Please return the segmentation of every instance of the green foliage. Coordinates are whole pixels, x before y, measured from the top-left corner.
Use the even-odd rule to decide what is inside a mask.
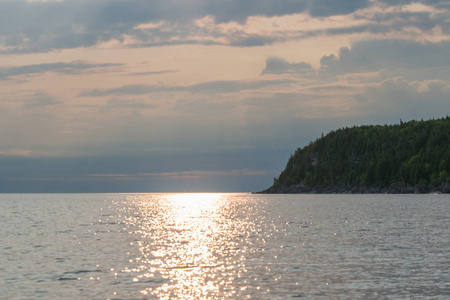
[[[450,117],[436,120],[401,122],[397,125],[373,126],[362,126],[350,128],[345,128],[330,132],[303,148],[299,148],[290,158],[285,169],[280,175],[278,179],[274,179],[274,184],[291,185],[302,183],[311,186],[326,186],[341,185],[389,187],[394,185],[409,186],[424,186],[431,184],[436,186],[450,182]]]

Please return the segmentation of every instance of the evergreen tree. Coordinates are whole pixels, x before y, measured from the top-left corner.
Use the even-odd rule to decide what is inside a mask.
[[[424,121],[413,121],[405,122],[401,120],[399,125],[365,126],[339,129],[331,132],[306,146],[298,149],[290,158],[284,171],[274,181],[274,186],[280,185],[287,186],[300,184],[323,187],[336,185],[341,186],[379,187],[384,188],[396,185],[401,186],[421,186],[450,184],[450,117],[440,119]]]

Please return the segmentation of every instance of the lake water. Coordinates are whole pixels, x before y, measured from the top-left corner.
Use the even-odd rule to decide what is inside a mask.
[[[2,194],[0,200],[0,299],[293,299],[450,299],[450,195],[267,195],[231,194]]]

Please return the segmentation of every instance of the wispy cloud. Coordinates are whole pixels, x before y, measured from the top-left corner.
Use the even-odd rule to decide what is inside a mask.
[[[30,65],[17,66],[11,67],[0,67],[0,80],[5,80],[20,76],[41,74],[44,73],[50,73],[50,72],[67,75],[74,75],[79,74],[85,72],[91,72],[91,73],[104,71],[107,67],[108,68],[120,66],[123,64],[111,63],[103,63],[99,64],[87,62],[79,61],[73,61],[75,62],[66,63],[62,62]]]
[[[150,173],[126,174],[122,173],[114,174],[116,173],[94,174],[90,174],[85,177],[34,177],[12,178],[9,180],[20,181],[89,181],[93,180],[98,181],[105,181],[116,180],[120,181],[127,180],[136,180],[136,179],[148,177],[164,179],[174,179],[181,178],[190,179],[199,178],[231,176],[263,176],[267,174],[267,171],[261,170],[255,170],[244,169],[240,170],[224,170],[202,171],[186,171],[172,172]]]
[[[33,151],[29,150],[13,149],[10,149],[12,150],[4,151],[0,151],[0,155],[9,156],[17,156],[28,157],[34,155],[32,154],[37,154]]]
[[[134,180],[135,178],[135,176],[128,174],[89,174],[89,177],[98,180]]]
[[[43,181],[47,182],[58,181],[95,181],[124,180],[134,180],[135,178],[134,176],[127,174],[89,174],[88,176],[82,177],[75,177],[71,176],[63,177],[32,177],[10,178],[10,180],[19,181]]]
[[[249,175],[255,175],[257,176],[262,175],[266,175],[266,171],[262,170],[254,170],[245,169],[241,170],[227,170],[205,171],[188,171],[174,172],[152,173],[143,173],[138,175],[143,176],[147,176],[165,178],[197,178],[213,176],[226,176]]]
[[[95,89],[82,92],[78,95],[81,97],[100,97],[112,95],[139,95],[162,92],[183,92],[206,93],[235,93],[247,90],[261,89],[266,87],[290,83],[295,82],[290,79],[277,79],[275,80],[265,80],[243,81],[211,81],[187,86],[173,85],[128,85],[117,88],[105,89]]]
[[[89,174],[89,176],[96,177],[101,177],[116,178],[131,177],[131,175],[127,174]]]
[[[22,102],[24,107],[29,109],[33,109],[43,107],[51,106],[61,103],[52,96],[43,92],[36,92],[24,98],[17,99],[17,101]]]
[[[237,176],[241,175],[252,176],[257,176],[266,175],[268,171],[262,170],[255,170],[244,169],[240,170],[206,170],[183,171],[171,172],[149,173],[127,174],[89,174],[89,176],[98,179],[133,179],[141,177],[170,178],[200,178],[214,176]]]
[[[131,73],[125,75],[127,76],[141,76],[156,75],[167,74],[179,72],[179,70],[159,70],[161,71],[155,71],[143,72]]]

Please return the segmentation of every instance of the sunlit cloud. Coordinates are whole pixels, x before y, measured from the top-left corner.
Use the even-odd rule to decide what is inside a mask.
[[[0,43],[5,52],[39,52],[57,49],[99,46],[104,47],[143,47],[188,44],[217,45],[225,45],[243,47],[259,46],[322,35],[337,35],[362,33],[376,35],[384,34],[386,39],[396,33],[408,34],[412,39],[416,35],[426,39],[426,34],[438,27],[442,30],[441,39],[448,38],[448,8],[444,2],[407,2],[401,5],[388,5],[386,1],[340,1],[320,0],[286,1],[282,2],[269,0],[240,2],[236,1],[216,1],[212,3],[204,1],[161,1],[145,2],[136,0],[126,1],[103,0],[99,1],[40,1],[26,2],[18,0],[12,0],[0,2],[0,11],[9,12],[0,14],[0,26],[5,29],[0,30]],[[11,15],[19,18],[20,26],[13,26],[18,22],[11,19]],[[47,26],[50,17],[55,27]],[[38,20],[33,23],[27,20]]]
[[[36,153],[36,152],[29,150],[11,149],[12,150],[4,151],[0,151],[0,155],[11,156],[18,156],[29,157]]]

